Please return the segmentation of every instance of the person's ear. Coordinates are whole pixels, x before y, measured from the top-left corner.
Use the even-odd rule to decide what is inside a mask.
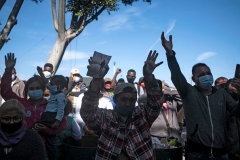
[[[192,81],[196,83],[196,80],[194,76],[192,76]]]

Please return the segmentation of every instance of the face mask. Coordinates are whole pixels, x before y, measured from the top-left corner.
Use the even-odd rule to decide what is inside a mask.
[[[13,73],[11,78],[12,78],[13,81],[15,79],[15,75]]]
[[[143,82],[140,84],[142,87],[143,88],[145,88],[145,84]]]
[[[17,123],[9,124],[1,123],[1,127],[2,131],[6,132],[4,133],[9,133],[10,134],[15,132],[19,130],[23,124],[22,125],[22,121],[21,121]]]
[[[210,89],[212,86],[214,79],[213,81],[213,76],[209,75],[204,75],[206,76],[199,77],[199,82],[200,82],[199,86],[203,89]]]
[[[132,83],[133,85],[133,83],[135,79],[136,78],[127,78],[128,83]]]
[[[43,94],[43,92],[40,88],[39,90],[28,91],[28,94],[30,98],[34,100],[38,100],[42,98]]]
[[[48,86],[48,88],[51,94],[56,94],[54,93],[58,92],[58,89],[56,85],[52,85],[54,86]]]
[[[51,72],[47,71],[43,71],[43,73],[45,77],[45,78],[49,79],[51,76]]]
[[[50,97],[51,96],[44,96],[46,97],[43,96],[44,99],[48,100]]]
[[[80,77],[75,76],[74,78],[74,82],[76,82],[76,83],[80,81]]]
[[[118,111],[119,115],[126,117],[127,117],[132,114],[135,108],[135,106],[130,106],[126,107],[124,106],[116,105],[116,108],[115,106],[117,113]]]

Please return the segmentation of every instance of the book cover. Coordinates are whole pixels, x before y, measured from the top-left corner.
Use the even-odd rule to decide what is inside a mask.
[[[111,56],[107,55],[94,51],[94,53],[92,59],[90,60],[88,69],[87,76],[89,76],[95,78],[103,78],[105,75],[106,70],[108,66],[108,64],[111,58]]]

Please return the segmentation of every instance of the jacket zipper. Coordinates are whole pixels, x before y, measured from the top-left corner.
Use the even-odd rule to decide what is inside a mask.
[[[212,118],[210,108],[208,96],[206,96],[208,109],[209,113],[210,120],[212,131],[212,139],[211,148],[210,157],[208,158],[214,158],[213,153],[212,155],[212,150],[214,141],[214,137],[213,126]]]

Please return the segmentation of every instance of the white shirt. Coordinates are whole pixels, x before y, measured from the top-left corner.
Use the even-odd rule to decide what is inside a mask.
[[[99,99],[99,102],[98,107],[100,108],[109,109],[113,110],[113,107],[111,102],[109,98],[104,96],[103,97]]]

